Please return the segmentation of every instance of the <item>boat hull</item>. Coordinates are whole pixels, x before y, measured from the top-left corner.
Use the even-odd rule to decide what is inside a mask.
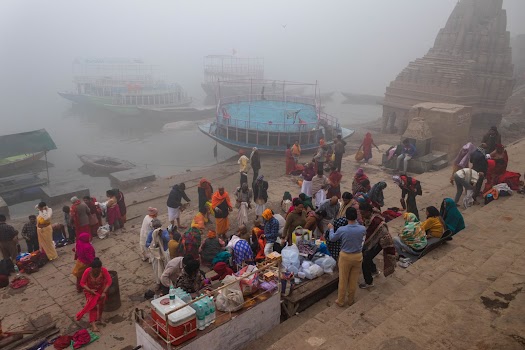
[[[251,151],[253,147],[257,147],[260,153],[269,154],[283,154],[286,150],[286,146],[271,146],[256,144],[249,144],[235,141],[220,137],[216,135],[212,132],[213,128],[213,123],[207,123],[205,124],[199,125],[199,130],[203,133],[222,145],[234,151],[244,150],[252,152]],[[310,144],[308,145],[301,145],[302,153],[313,153],[318,149],[319,145],[317,144]],[[342,139],[346,139],[352,136],[355,131],[350,129],[345,128],[341,128]],[[326,143],[329,145],[333,143],[332,141]]]
[[[9,172],[23,168],[31,165],[39,160],[44,156],[45,152],[40,152],[38,153],[32,154],[22,158],[16,159],[12,161],[8,161],[4,163],[0,162],[0,172]]]
[[[60,96],[74,103],[83,105],[102,106],[111,103],[111,97],[102,97],[90,95],[72,93],[62,92],[57,92]]]
[[[92,170],[95,170],[99,172],[109,173],[131,169],[135,167],[135,164],[127,161],[111,157],[91,155],[77,155],[84,166]]]

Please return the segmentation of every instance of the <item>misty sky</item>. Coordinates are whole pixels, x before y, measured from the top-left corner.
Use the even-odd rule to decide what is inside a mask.
[[[54,92],[71,88],[71,62],[76,57],[141,57],[152,63],[159,64],[170,80],[178,81],[194,96],[201,94],[203,56],[210,54],[230,54],[234,48],[239,56],[260,56],[265,58],[267,78],[310,81],[319,80],[323,91],[335,90],[379,94],[383,94],[386,86],[409,61],[424,55],[432,45],[439,28],[443,27],[457,0],[329,0],[325,1],[293,0],[236,1],[230,0],[198,1],[143,1],[121,0],[60,1],[50,0],[40,1],[2,0],[0,4],[0,70],[2,79],[1,96],[3,104],[17,103],[34,101],[41,105],[60,98]],[[508,15],[508,27],[512,36],[525,32],[525,22],[522,17],[525,12],[525,0],[504,0]]]

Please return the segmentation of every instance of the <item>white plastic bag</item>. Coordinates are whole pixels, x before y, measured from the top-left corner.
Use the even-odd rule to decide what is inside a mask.
[[[309,279],[313,279],[318,277],[322,275],[324,272],[322,268],[318,265],[314,264],[304,271],[305,273],[305,277]]]
[[[97,236],[100,238],[98,239],[102,239],[106,238],[110,231],[110,227],[109,224],[105,224],[107,225],[100,226],[97,230]]]
[[[242,308],[244,301],[243,293],[241,289],[239,281],[236,277],[230,275],[225,277],[222,281],[223,284],[226,285],[234,281],[237,281],[221,290],[216,299],[216,306],[217,310],[224,312],[231,312],[240,310]]]
[[[333,270],[336,264],[336,261],[330,256],[325,256],[315,260],[315,264],[319,266],[323,269],[324,273],[333,273]]]
[[[289,268],[293,266],[297,269],[299,269],[300,265],[299,255],[299,251],[296,245],[292,244],[291,246],[287,246],[283,248],[281,252],[282,260],[283,267],[289,272]]]

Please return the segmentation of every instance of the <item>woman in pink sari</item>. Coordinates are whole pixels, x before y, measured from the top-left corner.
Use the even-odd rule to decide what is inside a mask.
[[[86,269],[92,264],[95,258],[95,252],[94,248],[91,243],[91,238],[90,234],[84,232],[80,233],[76,242],[75,252],[76,258],[76,263],[73,269],[72,274],[76,277],[77,281],[77,292],[82,292],[82,289],[80,285],[80,282]]]
[[[84,291],[86,299],[86,304],[82,310],[76,315],[76,321],[80,320],[84,315],[89,312],[89,319],[93,332],[98,332],[99,330],[96,325],[96,322],[100,322],[105,302],[107,298],[107,292],[112,283],[112,279],[106,268],[102,267],[102,263],[99,258],[94,258],[91,267],[87,268],[82,277],[80,284]]]

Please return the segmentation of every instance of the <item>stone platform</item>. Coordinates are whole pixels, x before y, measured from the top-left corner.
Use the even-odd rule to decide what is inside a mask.
[[[407,171],[410,172],[420,174],[430,171],[439,170],[444,168],[448,166],[447,153],[435,151],[431,153],[424,156],[412,159],[408,163],[408,167]],[[388,160],[386,155],[383,154],[382,164],[385,168],[394,169],[396,168],[397,157],[393,157],[392,159]]]
[[[51,184],[41,187],[42,193],[42,200],[46,202],[47,204],[52,205],[56,203],[60,203],[65,201],[69,201],[71,197],[76,196],[80,198],[91,195],[89,189],[76,185],[69,183],[57,183],[55,184]]]
[[[7,204],[1,196],[0,199],[0,214],[2,214],[9,218],[9,209]]]
[[[117,187],[122,188],[133,186],[138,184],[155,180],[156,176],[152,172],[145,168],[133,168],[133,169],[111,173],[109,177],[111,181],[111,184]]]

